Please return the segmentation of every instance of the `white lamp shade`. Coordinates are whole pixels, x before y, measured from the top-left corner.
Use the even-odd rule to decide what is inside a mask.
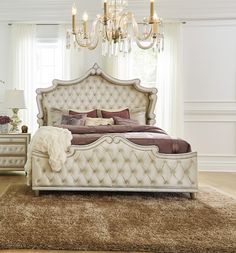
[[[15,90],[6,90],[5,95],[5,104],[4,102],[5,108],[11,108],[24,109],[26,108],[24,95],[24,91],[23,90],[19,90],[13,89]]]

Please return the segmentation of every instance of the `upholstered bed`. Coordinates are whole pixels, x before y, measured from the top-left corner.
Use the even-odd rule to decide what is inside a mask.
[[[63,167],[60,171],[52,171],[49,164],[49,158],[47,154],[35,151],[32,154],[32,188],[38,196],[39,191],[49,190],[116,191],[167,192],[187,192],[194,199],[198,189],[197,152],[189,152],[177,154],[168,154],[160,153],[158,145],[139,145],[129,140],[122,135],[108,133],[100,137],[94,142],[84,145],[71,145],[68,151],[66,161]],[[48,116],[50,108],[57,108],[63,110],[75,109],[83,111],[88,111],[97,108],[104,108],[108,110],[127,108],[134,111],[138,108],[144,108],[146,125],[153,126],[156,122],[154,111],[157,98],[157,90],[154,88],[145,88],[141,86],[139,80],[123,81],[115,79],[105,73],[96,64],[81,78],[70,81],[64,81],[54,80],[52,87],[37,90],[37,102],[39,111],[38,118],[39,127],[48,125]]]

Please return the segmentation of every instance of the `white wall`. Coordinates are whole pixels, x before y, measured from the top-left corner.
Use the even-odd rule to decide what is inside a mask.
[[[5,112],[5,109],[3,103],[4,95],[6,86],[8,89],[10,84],[9,85],[8,79],[9,75],[8,71],[10,71],[9,64],[9,28],[8,24],[0,23],[0,80],[4,81],[6,83],[4,84],[0,83],[0,114]]]
[[[184,62],[185,108],[185,137],[192,145],[193,149],[199,152],[199,168],[202,170],[213,170],[236,171],[236,21],[205,21],[203,22],[192,22],[184,25],[183,32]]]

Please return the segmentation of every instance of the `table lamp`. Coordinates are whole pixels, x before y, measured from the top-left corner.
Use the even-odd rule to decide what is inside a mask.
[[[18,132],[19,130],[19,126],[22,121],[19,118],[18,113],[19,109],[26,109],[25,103],[24,92],[23,90],[19,90],[13,89],[15,90],[6,90],[5,95],[5,107],[11,109],[12,109],[13,113],[10,124],[11,126],[10,132]]]

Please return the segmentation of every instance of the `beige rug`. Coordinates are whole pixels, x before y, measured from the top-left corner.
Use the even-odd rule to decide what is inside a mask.
[[[30,188],[22,185],[12,185],[0,199],[0,249],[45,249],[94,250],[146,251],[179,253],[178,252],[198,253],[211,252],[236,252],[236,200],[209,189],[201,190],[196,201],[190,200],[188,196],[183,194],[157,194],[111,193],[45,193],[36,198]]]

